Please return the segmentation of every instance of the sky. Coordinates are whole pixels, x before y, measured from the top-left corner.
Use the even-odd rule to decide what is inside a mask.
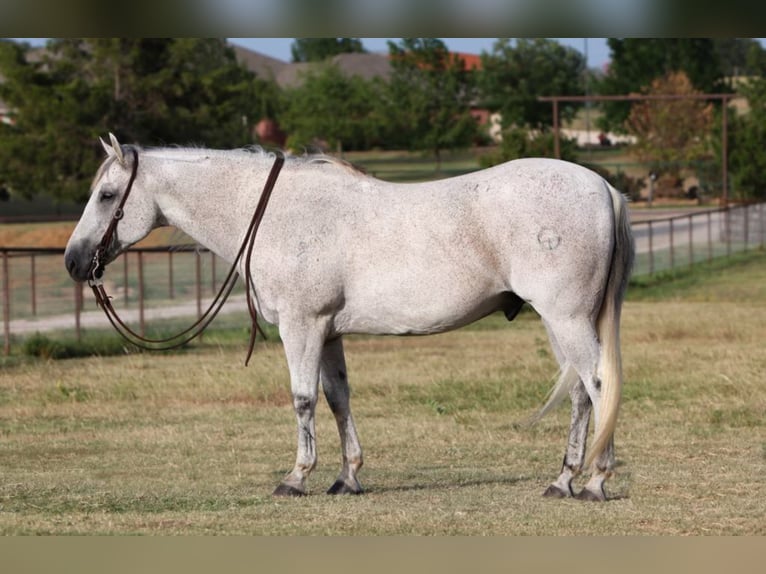
[[[295,38],[228,38],[231,42],[236,44],[289,63],[292,59],[291,48]],[[595,67],[602,68],[609,60],[609,49],[606,42],[607,38],[554,38],[563,45],[570,46],[585,55],[587,43],[588,61],[588,67]],[[441,38],[450,50],[456,52],[479,54],[483,51],[490,52],[497,38]],[[377,52],[388,53],[388,40],[398,41],[398,38],[361,38],[364,48],[371,52]],[[44,45],[46,38],[13,38],[17,40],[30,42],[34,45]]]
[[[230,42],[287,62],[291,61],[291,48],[294,38],[229,38]],[[609,49],[605,38],[555,38],[560,44],[577,49],[580,53],[585,54],[587,42],[588,67],[595,67],[602,68],[609,60]],[[451,51],[478,54],[483,51],[490,52],[497,38],[440,38]],[[398,38],[361,38],[364,48],[371,52],[381,52],[388,53],[388,40],[398,41]]]

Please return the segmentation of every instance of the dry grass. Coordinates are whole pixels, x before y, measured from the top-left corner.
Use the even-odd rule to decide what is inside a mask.
[[[532,428],[519,424],[541,404],[556,369],[541,324],[531,312],[509,324],[496,316],[474,328],[429,338],[352,338],[346,343],[355,413],[367,459],[361,478],[368,492],[362,497],[332,497],[321,494],[333,481],[339,465],[338,439],[332,418],[323,402],[318,409],[319,466],[312,477],[309,496],[295,500],[272,499],[270,492],[293,462],[295,430],[284,358],[278,343],[261,344],[249,368],[242,367],[244,341],[231,344],[207,338],[205,344],[185,353],[82,359],[54,362],[25,362],[0,369],[0,531],[4,534],[48,533],[405,534],[554,534],[765,534],[766,398],[763,326],[766,322],[766,297],[762,285],[766,259],[762,254],[719,275],[684,287],[690,297],[669,293],[628,303],[624,312],[623,341],[627,380],[617,439],[619,467],[608,488],[612,499],[604,505],[545,499],[539,496],[558,470],[566,438],[568,414],[564,408]]]
[[[16,248],[25,247],[64,248],[76,225],[75,221],[60,221],[62,222],[0,224],[0,247]],[[145,247],[161,245],[166,245],[175,232],[169,229],[158,229],[153,232],[138,245]]]

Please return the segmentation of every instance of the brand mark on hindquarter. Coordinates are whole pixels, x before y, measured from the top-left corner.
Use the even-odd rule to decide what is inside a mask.
[[[538,242],[543,249],[551,251],[556,249],[561,244],[561,238],[554,230],[547,228],[542,228],[538,234],[537,237]]]

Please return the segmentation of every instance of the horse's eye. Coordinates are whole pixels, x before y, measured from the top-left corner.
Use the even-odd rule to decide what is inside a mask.
[[[110,201],[115,198],[115,193],[112,191],[107,190],[103,190],[102,192],[101,190],[99,197],[100,201],[105,202]]]

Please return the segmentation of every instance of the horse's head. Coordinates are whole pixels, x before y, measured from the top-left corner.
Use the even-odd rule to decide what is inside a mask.
[[[155,202],[142,188],[142,182],[146,181],[138,169],[138,149],[131,146],[121,146],[114,135],[110,134],[110,145],[101,140],[107,156],[97,172],[92,185],[90,198],[77,225],[68,242],[65,253],[65,265],[71,277],[77,281],[83,281],[100,276],[105,265],[115,259],[121,252],[142,239],[157,225],[158,213]]]

